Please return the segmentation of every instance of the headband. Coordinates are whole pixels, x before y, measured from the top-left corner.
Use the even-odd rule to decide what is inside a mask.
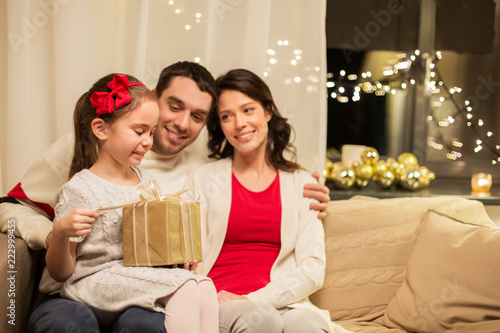
[[[97,92],[97,91],[92,94],[90,99],[92,106],[96,108],[97,118],[103,114],[110,113],[130,103],[131,101],[131,97],[129,93],[129,87],[135,85],[140,85],[145,87],[145,85],[140,82],[133,82],[129,83],[126,75],[122,74],[115,74],[111,82],[106,85],[112,90],[109,92],[102,91]]]

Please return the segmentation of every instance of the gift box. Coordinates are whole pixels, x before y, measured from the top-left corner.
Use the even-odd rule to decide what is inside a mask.
[[[123,207],[123,261],[125,266],[163,266],[175,264],[181,265],[194,260],[202,261],[201,233],[200,222],[200,202],[185,200],[178,194],[161,197],[155,194],[153,199],[147,198],[140,194],[141,200]]]

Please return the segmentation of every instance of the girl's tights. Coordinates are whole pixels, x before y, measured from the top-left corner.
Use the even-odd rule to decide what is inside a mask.
[[[215,333],[219,332],[218,321],[219,317],[218,310],[218,301],[215,287],[211,281],[205,280],[198,283],[193,280],[189,280],[175,292],[172,296],[167,299],[165,306],[165,325],[167,333]]]

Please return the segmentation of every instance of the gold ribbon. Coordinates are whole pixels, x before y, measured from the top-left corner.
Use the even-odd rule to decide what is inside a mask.
[[[161,196],[159,192],[158,185],[155,180],[151,180],[148,182],[149,188],[144,184],[137,187],[137,192],[140,199],[127,202],[121,205],[99,208],[98,211],[108,210],[112,210],[125,207],[133,204],[132,213],[133,221],[136,221],[136,211],[135,207],[140,204],[144,204],[144,236],[146,256],[148,265],[151,266],[149,250],[148,228],[147,205],[152,202],[167,201],[179,201],[181,222],[184,245],[184,256],[188,263],[194,260],[195,253],[192,236],[190,204],[180,196],[189,191],[194,191],[196,195],[194,201],[198,201],[200,196],[198,191],[195,189],[185,189],[169,195]],[[132,231],[134,247],[134,258],[136,266],[139,266],[137,243],[137,236],[136,223],[132,223],[133,227]],[[169,225],[169,221],[167,221],[167,236],[169,233],[168,229]],[[170,261],[170,254],[167,252],[167,260]]]
[[[98,211],[111,210],[122,208],[129,205],[149,202],[154,201],[179,201],[183,200],[181,196],[185,193],[189,191],[194,191],[196,195],[194,201],[198,201],[200,197],[199,193],[196,189],[192,188],[184,189],[177,192],[173,194],[169,194],[164,196],[159,195],[158,185],[156,180],[150,180],[148,184],[149,184],[149,189],[144,185],[139,185],[137,188],[137,192],[140,199],[138,200],[132,200],[120,205],[114,206],[105,207],[94,209]],[[149,193],[151,195],[146,195]]]

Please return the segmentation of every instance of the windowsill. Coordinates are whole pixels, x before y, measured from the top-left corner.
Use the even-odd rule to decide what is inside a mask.
[[[500,205],[500,184],[494,183],[490,191],[476,194],[471,192],[471,187],[470,180],[462,179],[434,179],[428,187],[417,191],[409,191],[394,185],[387,189],[383,189],[372,181],[368,186],[362,189],[354,188],[350,190],[336,189],[332,181],[327,181],[326,184],[330,190],[330,196],[331,200],[344,200],[356,195],[364,195],[383,199],[384,198],[410,197],[419,196],[435,196],[452,195],[480,201],[485,205]]]

